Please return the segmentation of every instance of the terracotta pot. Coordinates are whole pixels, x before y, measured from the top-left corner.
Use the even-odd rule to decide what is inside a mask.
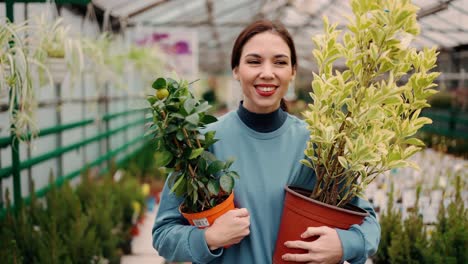
[[[202,229],[210,226],[217,218],[225,213],[230,210],[235,209],[234,202],[234,192],[232,192],[230,196],[224,201],[218,205],[208,210],[202,212],[196,213],[185,213],[181,211],[181,206],[179,206],[179,211],[189,222],[192,225]]]
[[[349,229],[354,224],[361,224],[364,218],[368,215],[367,211],[355,206],[349,206],[345,209],[323,203],[309,198],[311,191],[299,187],[285,186],[286,193],[281,221],[273,259],[273,263],[277,264],[282,263],[297,263],[282,260],[281,256],[287,253],[300,254],[306,253],[306,251],[301,249],[290,249],[284,246],[285,241],[301,240],[300,235],[309,227],[327,226],[332,228]],[[318,237],[306,239],[304,241],[315,241]]]

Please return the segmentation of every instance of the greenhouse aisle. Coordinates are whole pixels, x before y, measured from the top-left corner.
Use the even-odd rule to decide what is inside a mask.
[[[161,264],[165,263],[165,259],[159,256],[152,246],[152,240],[151,231],[157,211],[157,205],[153,210],[146,213],[144,221],[140,224],[139,229],[139,235],[134,238],[132,242],[132,255],[127,255],[123,256],[121,260],[121,264]]]

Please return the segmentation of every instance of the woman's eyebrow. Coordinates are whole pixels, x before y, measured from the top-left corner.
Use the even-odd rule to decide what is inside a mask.
[[[260,58],[262,57],[258,54],[254,53],[248,53],[250,54],[246,54],[245,57],[253,57]]]
[[[244,56],[246,57],[250,57],[248,56],[259,58],[263,57],[258,54],[254,53],[250,53],[246,55]],[[282,54],[277,54],[279,55],[275,55],[274,58],[289,58],[289,56]]]

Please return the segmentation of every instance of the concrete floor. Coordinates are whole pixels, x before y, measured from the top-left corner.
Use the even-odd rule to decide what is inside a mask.
[[[123,256],[121,260],[121,264],[161,264],[165,263],[164,258],[158,255],[154,248],[152,246],[152,240],[151,231],[157,211],[157,206],[152,212],[147,212],[144,221],[139,226],[139,235],[135,237],[132,241],[132,255],[127,255]]]

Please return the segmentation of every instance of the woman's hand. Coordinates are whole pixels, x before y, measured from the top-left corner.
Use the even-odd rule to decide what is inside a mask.
[[[285,246],[289,248],[303,249],[309,252],[305,254],[285,254],[282,256],[283,260],[295,262],[320,263],[326,263],[335,264],[340,262],[343,254],[343,252],[340,239],[336,230],[325,226],[319,227],[309,227],[301,236],[303,239],[315,236],[320,236],[317,240],[310,242],[300,240],[296,241],[289,241],[285,242]]]
[[[212,225],[206,229],[205,234],[205,238],[209,248],[212,250],[225,246],[239,243],[243,238],[250,234],[250,217],[249,212],[244,208],[227,211],[224,215],[223,215],[216,219]]]

